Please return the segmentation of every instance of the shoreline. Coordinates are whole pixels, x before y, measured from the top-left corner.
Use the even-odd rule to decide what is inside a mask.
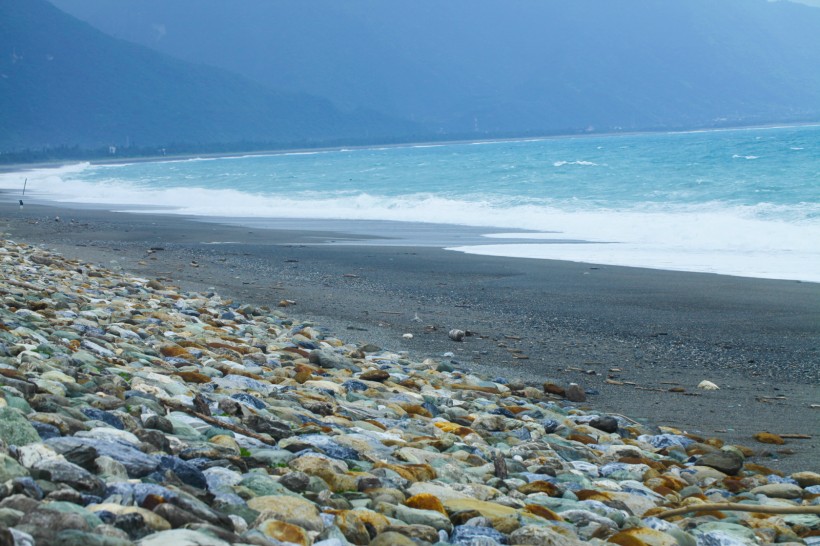
[[[250,156],[271,156],[291,154],[336,152],[346,150],[363,150],[385,148],[394,148],[464,144],[479,144],[579,138],[591,138],[605,136],[632,136],[646,134],[684,134],[708,132],[716,132],[820,126],[820,120],[790,123],[770,123],[709,128],[703,128],[609,132],[577,133],[566,133],[551,135],[509,137],[478,139],[466,139],[419,141],[396,143],[347,145],[307,148],[280,148],[252,151],[222,152],[205,153],[201,154],[187,153],[172,155],[142,156],[77,160],[58,160],[41,162],[0,164],[0,173],[24,172],[32,169],[57,168],[75,164],[88,163],[94,165],[110,165],[139,163],[184,161],[194,159],[240,158]]]
[[[448,252],[515,260],[552,261],[599,267],[623,267],[657,271],[712,275],[759,280],[820,284],[820,277],[814,267],[816,252],[775,251],[758,249],[734,253],[730,250],[722,254],[714,249],[691,253],[689,248],[670,254],[658,253],[659,243],[647,244],[604,239],[588,234],[573,237],[561,231],[491,225],[440,223],[424,220],[401,220],[379,218],[290,217],[286,209],[280,217],[252,216],[229,216],[224,212],[211,216],[202,211],[182,212],[182,206],[137,204],[131,205],[122,202],[82,203],[54,201],[49,193],[30,193],[25,196],[25,208],[44,207],[65,210],[103,211],[134,216],[167,216],[185,221],[224,226],[236,229],[319,233],[319,236],[300,237],[299,244],[308,244],[437,248]],[[12,210],[21,196],[7,187],[0,188],[0,200]],[[231,243],[235,240],[208,241],[212,244]]]
[[[66,255],[124,270],[141,277],[171,279],[185,289],[214,290],[226,297],[272,307],[285,300],[296,302],[286,312],[315,322],[352,341],[373,343],[421,357],[437,357],[452,351],[455,364],[483,374],[517,377],[533,381],[577,382],[591,391],[589,406],[748,445],[755,432],[814,434],[811,439],[791,441],[782,447],[756,445],[757,462],[781,470],[816,469],[820,454],[817,432],[820,413],[815,407],[820,376],[820,284],[562,262],[464,255],[432,247],[355,245],[360,236],[332,231],[274,230],[217,224],[176,215],[111,213],[105,210],[27,205],[21,213],[15,203],[1,203],[0,227],[13,240],[45,245]],[[455,344],[446,334],[453,327],[475,333]],[[704,379],[719,384],[720,391],[700,391],[695,386]],[[321,244],[345,238],[346,245]],[[216,239],[231,244],[205,244]]]

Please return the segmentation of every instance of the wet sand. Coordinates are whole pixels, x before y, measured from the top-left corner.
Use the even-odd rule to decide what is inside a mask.
[[[755,448],[755,462],[783,471],[818,470],[820,458],[820,407],[820,353],[820,284],[549,261],[465,255],[435,247],[452,239],[469,240],[480,233],[467,229],[442,234],[434,226],[330,222],[295,222],[247,227],[206,222],[177,216],[115,213],[92,208],[72,209],[27,204],[21,212],[13,197],[0,195],[0,229],[11,239],[44,245],[68,255],[141,275],[169,279],[186,289],[217,291],[238,300],[273,306],[290,299],[289,314],[324,325],[343,338],[455,362],[456,366],[498,377],[520,377],[539,386],[548,380],[563,384],[576,381],[590,391],[587,406]],[[751,436],[758,431],[811,435],[811,439],[789,439],[784,447],[756,443]],[[447,334],[452,327],[472,332],[462,344],[451,341]],[[719,391],[697,390],[696,385],[705,378],[721,386]],[[426,231],[439,237],[426,247],[418,234]],[[404,240],[392,246],[394,236]],[[412,238],[400,235],[414,230]]]

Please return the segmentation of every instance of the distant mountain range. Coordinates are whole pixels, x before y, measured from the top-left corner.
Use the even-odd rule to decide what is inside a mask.
[[[654,0],[447,0],[241,0],[51,0],[64,14],[42,0],[1,0],[0,17],[0,150],[26,147],[71,145],[204,143],[297,145],[307,143],[508,136],[535,134],[704,127],[820,119],[820,9],[797,3],[760,0],[688,0],[681,2]]]
[[[225,70],[187,62],[108,36],[59,10],[44,0],[1,0],[0,13],[0,151],[69,146],[92,148],[114,146],[152,147],[167,146],[188,148],[230,143],[235,148],[263,143],[286,146],[364,139],[385,139],[415,130],[412,124],[368,111],[342,112],[326,100],[301,93],[276,91]]]

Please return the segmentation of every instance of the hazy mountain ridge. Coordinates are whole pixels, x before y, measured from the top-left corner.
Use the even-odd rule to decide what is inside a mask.
[[[343,108],[365,105],[379,111],[423,122],[444,133],[495,133],[577,131],[592,125],[599,130],[684,127],[818,118],[820,110],[820,10],[800,4],[759,0],[690,0],[686,2],[579,0],[564,2],[513,0],[417,0],[410,3],[393,0],[311,0],[245,0],[239,8],[224,0],[128,0],[114,3],[103,0],[52,0],[56,4],[118,36],[142,43],[181,58],[223,67],[270,86],[324,96]]]
[[[784,1],[748,0],[688,0],[684,2],[584,0],[569,2],[516,0],[416,0],[410,3],[393,0],[244,0],[240,3],[218,0],[52,0],[52,4],[95,26],[90,28],[40,0],[4,0],[0,5],[0,104],[6,114],[0,119],[0,149],[69,145],[94,146],[129,143],[140,145],[231,143],[284,145],[434,138],[505,136],[567,132],[686,128],[820,119],[820,9]]]
[[[411,126],[371,113],[342,113],[328,101],[303,94],[276,92],[260,84],[216,68],[184,62],[143,47],[112,38],[62,12],[43,0],[3,0],[0,4],[0,98],[3,114],[0,123],[0,150],[68,146],[96,147],[112,145],[159,146],[177,143],[196,144],[256,142],[288,145],[373,137],[387,137],[411,130]]]

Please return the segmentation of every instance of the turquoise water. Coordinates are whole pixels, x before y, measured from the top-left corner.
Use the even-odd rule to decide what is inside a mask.
[[[60,201],[119,204],[119,209],[142,210],[164,207],[166,212],[241,218],[309,218],[430,222],[487,227],[487,244],[457,249],[466,252],[581,261],[820,281],[820,126],[805,126],[662,134],[643,134],[359,149],[99,166],[86,164],[29,173],[29,190]],[[499,234],[510,237],[509,230],[529,230],[535,233],[515,234],[521,244],[492,244]],[[19,188],[18,174],[0,176],[0,187]],[[564,239],[582,239],[589,244],[553,244]]]

